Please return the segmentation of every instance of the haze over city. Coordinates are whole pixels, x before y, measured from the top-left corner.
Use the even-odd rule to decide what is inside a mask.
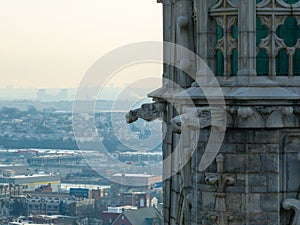
[[[118,7],[114,1],[94,0],[85,1],[79,0],[29,0],[25,1],[13,0],[7,1],[1,0],[0,17],[0,42],[2,43],[0,57],[0,75],[1,79],[0,88],[29,88],[76,88],[90,66],[103,55],[120,46],[139,41],[158,41],[162,39],[162,28],[161,24],[162,16],[161,6],[154,1],[141,1],[137,0],[127,1],[118,1]],[[123,86],[130,74],[120,77],[114,86]],[[154,76],[161,77],[160,73],[154,72]]]

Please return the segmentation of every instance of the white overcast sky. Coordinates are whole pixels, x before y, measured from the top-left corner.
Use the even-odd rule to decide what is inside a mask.
[[[16,87],[57,88],[67,88],[76,87],[84,74],[91,65],[104,54],[116,48],[129,43],[148,40],[153,41],[162,40],[162,16],[161,5],[156,3],[156,0],[31,0],[0,0],[0,88],[9,86]]]

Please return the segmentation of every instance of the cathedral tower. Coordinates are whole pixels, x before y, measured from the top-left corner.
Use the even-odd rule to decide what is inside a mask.
[[[173,59],[175,63],[164,62],[163,87],[149,94],[156,103],[139,109],[139,117],[143,118],[145,114],[161,115],[163,122],[163,128],[166,132],[163,142],[164,168],[164,213],[165,225],[251,225],[300,225],[300,75],[300,0],[159,0],[163,7],[163,27],[164,41],[182,46],[195,54],[195,57],[180,53],[180,48],[165,47],[164,57]],[[222,96],[215,94],[215,89],[221,90]],[[196,57],[200,57],[203,61],[199,64]],[[212,73],[216,76],[213,80],[209,76]],[[179,66],[174,66],[177,61]]]

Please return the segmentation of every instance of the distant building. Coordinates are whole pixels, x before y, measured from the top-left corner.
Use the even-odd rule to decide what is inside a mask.
[[[49,185],[42,185],[34,190],[37,192],[52,192],[52,190],[51,183],[47,184]]]
[[[70,195],[71,195],[78,199],[86,199],[90,198],[89,191],[89,189],[85,188],[70,188]]]
[[[90,214],[94,213],[95,205],[95,200],[93,199],[79,199],[75,201],[74,201],[69,204],[68,204],[66,209],[68,213],[68,215],[73,216],[83,216],[92,215]]]
[[[10,183],[10,184],[27,186],[26,187],[27,190],[34,190],[42,185],[46,185],[51,184],[52,188],[53,191],[57,191],[60,190],[60,185],[61,183],[60,176],[56,175],[43,174],[25,175],[18,175],[14,176],[12,173],[11,176],[4,176],[0,177],[0,184]]]
[[[128,151],[126,152],[119,152],[118,154],[117,152],[119,161],[125,162],[128,161],[138,162],[153,161],[157,162],[162,161],[162,152],[132,152]]]
[[[110,186],[105,186],[91,185],[87,185],[81,184],[83,185],[77,184],[64,184],[63,183],[62,188],[65,189],[69,190],[70,195],[75,197],[79,199],[94,199],[96,200],[104,197],[106,192],[105,191],[105,190],[110,188]]]
[[[121,202],[122,205],[127,205],[137,207],[138,209],[141,208],[150,207],[150,194],[145,192],[125,192],[120,194]]]
[[[23,194],[24,186],[22,185],[17,185],[11,184],[5,183],[7,184],[0,184],[0,198],[8,198],[13,195],[21,195]]]
[[[138,187],[142,189],[149,189],[152,187],[157,183],[161,182],[162,180],[162,176],[153,175],[147,174],[126,174],[118,173],[113,175],[112,174],[111,178],[114,184],[115,185],[119,187],[121,186],[134,187]]]
[[[27,165],[23,164],[0,164],[0,174],[4,175],[6,173],[4,172],[10,171],[14,171],[15,175],[19,175],[26,174],[28,168]]]
[[[71,165],[78,164],[81,162],[82,158],[80,154],[60,154],[56,153],[55,155],[52,154],[40,156],[35,156],[31,158],[28,158],[27,161],[29,165],[42,165],[40,164],[47,165]]]
[[[66,216],[62,215],[53,215],[49,216],[45,215],[38,215],[34,216],[31,216],[32,223],[43,224],[56,224],[71,225],[75,223],[76,219],[75,217]]]
[[[69,194],[70,193],[50,192],[41,192],[32,191],[28,192],[23,192],[29,197],[27,198],[28,202],[29,213],[33,215],[40,215],[38,214],[51,215],[63,214],[67,213],[66,210],[67,205],[75,201]]]

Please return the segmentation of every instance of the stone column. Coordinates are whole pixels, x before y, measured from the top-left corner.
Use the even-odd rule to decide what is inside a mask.
[[[199,57],[205,61],[212,70],[214,70],[215,66],[215,59],[214,48],[216,41],[216,26],[215,22],[213,18],[209,17],[209,10],[212,6],[216,4],[216,0],[196,0],[194,4],[194,8],[196,19],[196,25],[197,45],[196,50]]]
[[[194,33],[192,16],[193,16],[193,0],[175,0],[175,9],[176,15],[175,13],[176,25],[176,44],[177,44],[194,52]],[[176,83],[183,88],[187,88],[191,86],[193,79],[188,75],[184,72],[189,72],[191,76],[195,73],[194,64],[195,59],[183,52],[180,48],[176,48],[176,64],[179,68],[176,74]]]
[[[238,45],[239,61],[238,76],[256,76],[256,0],[240,0],[239,6],[238,17]]]
[[[172,21],[174,21],[174,3],[170,0],[162,0],[158,2],[161,2],[163,6],[163,41],[166,42],[170,42],[174,43],[175,41],[175,32],[174,32],[176,24]],[[174,74],[174,68],[169,64],[165,63],[163,66],[163,86],[167,87],[171,85],[169,81],[175,81]],[[175,61],[174,54],[174,50],[171,50],[164,47],[163,53],[164,57],[164,62],[166,62],[170,61],[174,63]]]

